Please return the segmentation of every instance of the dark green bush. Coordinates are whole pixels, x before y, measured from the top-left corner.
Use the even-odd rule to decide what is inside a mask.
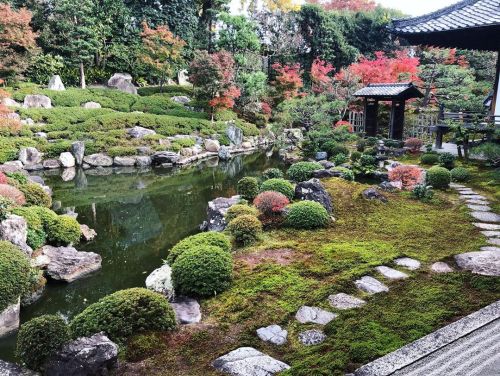
[[[62,346],[70,340],[70,333],[69,328],[65,321],[60,316],[52,315],[42,315],[31,320],[21,325],[17,340],[17,355],[21,360],[25,364],[31,369],[39,371],[42,370],[47,360],[63,347]]]
[[[288,212],[285,221],[286,225],[293,228],[302,229],[311,229],[325,227],[329,221],[329,215],[325,208],[319,203],[312,201],[302,201],[297,203],[291,204],[288,208]]]
[[[425,153],[421,156],[420,160],[422,164],[429,165],[434,165],[438,163],[439,161],[439,155],[436,153]]]
[[[256,216],[250,215],[241,215],[236,218],[229,223],[228,228],[229,233],[233,236],[236,242],[240,244],[246,245],[250,244],[254,242],[258,239],[262,232],[262,224]]]
[[[211,232],[204,232],[193,235],[186,238],[180,241],[170,250],[166,260],[167,264],[172,265],[179,256],[183,253],[192,248],[200,246],[212,246],[217,247],[224,251],[229,253],[231,250],[231,245],[229,240],[227,236],[219,232],[209,231]]]
[[[213,296],[226,290],[230,285],[232,277],[232,255],[218,247],[204,245],[189,249],[177,258],[172,267],[172,277],[175,290],[179,295],[192,295],[204,297]]]
[[[27,205],[31,205],[49,207],[52,205],[52,201],[51,197],[40,185],[36,184],[27,184],[25,185],[19,185],[19,189],[24,193],[26,200]]]
[[[47,236],[50,243],[54,245],[62,245],[75,244],[79,242],[81,234],[80,226],[76,219],[67,215],[60,215],[55,218],[48,223],[47,230]]]
[[[111,147],[107,152],[107,153],[110,157],[123,156],[132,156],[137,154],[137,148],[132,146],[114,146],[116,147]]]
[[[245,200],[252,201],[256,197],[259,192],[259,183],[257,178],[253,177],[244,177],[238,181],[237,186],[237,191],[240,196]]]
[[[425,202],[433,198],[434,192],[433,192],[431,187],[424,184],[416,184],[411,192],[412,197],[421,201]]]
[[[262,177],[263,180],[276,179],[280,179],[284,177],[284,175],[282,171],[280,169],[276,168],[271,168],[267,169],[263,172]]]
[[[348,148],[341,144],[336,143],[332,141],[331,141],[324,143],[322,149],[327,152],[328,156],[328,158],[333,158],[339,154],[348,155],[349,155],[349,151]]]
[[[431,186],[436,189],[447,189],[451,181],[451,174],[449,170],[443,167],[435,166],[430,168],[427,172],[426,176],[427,184]]]
[[[35,206],[28,207],[17,207],[12,209],[12,214],[18,215],[26,219],[28,225],[27,238],[27,243],[31,248],[36,249],[40,248],[41,246],[45,244],[47,235],[44,230],[44,226],[39,214],[39,209]]]
[[[176,96],[188,96],[188,97],[193,95],[193,87],[188,85],[182,85],[184,86],[176,85],[164,85],[160,91],[160,86],[150,86],[138,88],[138,94],[141,96],[148,96],[158,94],[164,95],[169,97]]]
[[[243,215],[248,215],[257,216],[259,211],[255,208],[247,205],[240,204],[236,204],[236,205],[231,206],[227,211],[225,215],[225,219],[227,223],[231,222],[233,220],[237,217]]]
[[[263,182],[260,189],[261,192],[268,191],[275,191],[281,193],[286,196],[290,200],[292,200],[295,194],[294,185],[288,181],[284,179],[270,179]]]
[[[440,166],[447,168],[449,170],[453,169],[455,165],[455,162],[456,158],[453,154],[449,153],[443,153],[439,155],[439,162]]]
[[[97,302],[89,306],[82,312],[72,319],[70,326],[74,337],[87,336],[103,331],[107,334],[110,339],[121,344],[131,335],[149,331],[164,331],[173,329],[176,325],[175,314],[165,297],[159,294],[143,288],[133,288],[119,291],[102,298]]]
[[[362,153],[358,151],[353,151],[355,152],[352,152],[350,157],[351,161],[355,162],[359,160],[361,157]]]
[[[348,161],[348,157],[344,154],[340,153],[335,156],[332,161],[337,166],[339,166],[347,162]]]
[[[300,182],[308,180],[312,178],[314,171],[323,169],[322,164],[315,162],[299,162],[291,165],[287,172],[288,177],[292,180],[296,182]]]
[[[465,168],[461,167],[458,167],[454,168],[450,171],[452,180],[456,182],[465,182],[470,180],[471,178],[471,174],[469,170]]]

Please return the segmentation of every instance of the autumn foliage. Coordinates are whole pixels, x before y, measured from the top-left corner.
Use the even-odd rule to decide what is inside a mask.
[[[313,62],[310,73],[311,77],[312,86],[312,90],[315,94],[319,94],[331,91],[332,87],[332,79],[329,75],[334,69],[331,64],[320,59],[316,58]]]
[[[21,125],[20,121],[16,118],[14,113],[6,106],[2,103],[2,99],[10,97],[9,93],[4,90],[0,89],[0,128],[9,130],[11,132],[16,132],[20,129]]]
[[[273,63],[272,68],[276,73],[276,77],[272,84],[276,92],[278,101],[289,99],[299,96],[299,91],[303,86],[303,82],[301,77],[303,72],[301,69],[300,64],[298,63],[290,65],[283,65],[279,63]]]
[[[416,166],[402,165],[396,167],[389,172],[389,180],[392,182],[401,182],[402,188],[408,190],[412,190],[414,186],[415,186],[423,181],[423,176],[422,169]]]
[[[375,0],[308,0],[308,3],[322,6],[326,10],[338,10],[358,12],[363,11],[370,11],[375,9],[376,5]]]
[[[281,193],[273,191],[266,191],[259,194],[254,200],[254,204],[261,213],[266,216],[269,216],[281,213],[284,208],[290,203],[287,197]]]

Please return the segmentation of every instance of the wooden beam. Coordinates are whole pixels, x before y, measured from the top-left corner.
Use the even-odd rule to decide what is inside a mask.
[[[365,98],[365,132],[367,136],[376,136],[378,128],[378,100],[376,100]]]
[[[492,102],[491,113],[494,117],[495,123],[496,125],[500,125],[500,51],[499,49],[498,53],[496,69],[496,73]]]

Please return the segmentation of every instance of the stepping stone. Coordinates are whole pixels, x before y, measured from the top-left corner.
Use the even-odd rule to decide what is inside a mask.
[[[462,195],[476,195],[478,194],[471,189],[467,188],[468,189],[458,189],[459,194]]]
[[[487,237],[500,237],[500,231],[481,231],[482,234]]]
[[[496,214],[492,212],[479,212],[475,211],[470,214],[476,219],[480,221],[489,222],[500,222],[500,215]]]
[[[481,251],[485,251],[500,252],[500,247],[490,246],[484,246],[480,248]]]
[[[488,238],[488,243],[496,246],[500,246],[500,238],[490,238],[489,240]]]
[[[395,269],[385,266],[379,266],[375,268],[375,269],[385,277],[389,279],[394,280],[404,279],[408,278],[408,275]]]
[[[343,293],[339,293],[334,295],[329,295],[328,300],[331,306],[338,309],[343,310],[357,308],[362,306],[367,303],[363,300],[353,296]]]
[[[269,342],[276,345],[282,345],[287,342],[287,338],[288,332],[284,330],[278,325],[270,325],[270,326],[257,329],[257,334],[260,339],[266,342]]]
[[[500,252],[496,251],[481,251],[479,252],[472,252],[460,254],[455,256],[455,260],[458,266],[462,269],[471,271],[472,273],[489,276],[500,276]]]
[[[323,325],[325,325],[337,317],[338,315],[322,309],[317,307],[303,306],[296,312],[295,318],[302,324],[309,323],[313,323]]]
[[[321,330],[313,329],[314,330],[309,330],[299,333],[298,338],[299,336],[299,341],[306,346],[317,345],[323,342],[327,337]]]
[[[461,200],[462,199],[469,200],[480,200],[487,201],[487,198],[481,195],[460,195]]]
[[[184,297],[176,297],[174,301],[171,302],[171,305],[176,315],[177,321],[181,324],[188,324],[199,323],[202,317],[200,305],[195,299]]]
[[[355,281],[355,286],[356,284],[357,288],[365,292],[370,294],[374,294],[384,292],[388,292],[389,288],[385,285],[376,279],[372,277],[368,276],[364,276],[360,279]]]
[[[488,205],[490,204],[489,201],[485,200],[475,199],[468,199],[465,201],[467,204],[482,205]]]
[[[451,183],[449,184],[450,188],[457,189],[457,190],[460,189],[468,188],[464,185],[463,185],[455,183]]]
[[[480,223],[476,222],[477,223],[473,223],[473,225],[481,229],[488,230],[500,230],[500,224],[481,223]]]
[[[475,211],[479,211],[486,212],[491,211],[491,207],[486,205],[481,205],[467,204],[467,207],[472,210]]]
[[[223,373],[233,376],[270,376],[275,375],[290,368],[290,366],[282,362],[251,347],[242,347],[232,351],[227,354],[216,359],[213,363],[214,368]]]
[[[453,270],[447,263],[443,262],[437,262],[431,265],[431,271],[438,273],[448,273],[453,272]]]
[[[405,267],[411,270],[415,270],[420,269],[421,265],[420,261],[411,258],[405,257],[401,258],[399,258],[395,260],[394,259],[395,264],[400,266]]]

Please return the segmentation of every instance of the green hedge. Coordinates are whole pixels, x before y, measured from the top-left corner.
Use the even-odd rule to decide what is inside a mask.
[[[451,181],[451,174],[448,169],[444,167],[435,166],[427,170],[426,176],[427,184],[431,186],[436,189],[447,189]]]
[[[455,168],[454,168],[450,171],[452,180],[456,182],[465,182],[470,180],[472,176],[470,171],[467,169],[463,167],[457,167]]]
[[[287,226],[298,229],[312,229],[324,227],[329,223],[329,215],[325,208],[319,203],[312,201],[302,201],[288,206],[288,211],[285,222]]]
[[[287,174],[290,179],[294,181],[299,182],[305,181],[311,179],[314,171],[323,169],[323,167],[320,163],[314,162],[297,162],[299,163],[292,164],[288,170]]]
[[[252,215],[244,214],[239,216],[233,220],[228,224],[228,229],[229,233],[233,236],[235,241],[240,244],[248,245],[256,241],[260,236],[262,232],[262,224],[256,216]]]
[[[62,245],[75,244],[79,242],[81,234],[80,226],[76,219],[67,215],[58,216],[48,223],[47,229],[47,233],[48,239],[51,244],[58,245]]]
[[[254,207],[242,204],[235,204],[237,205],[232,205],[227,211],[225,215],[225,219],[227,223],[231,222],[231,221],[239,216],[244,215],[248,215],[257,216],[258,214],[258,210]]]
[[[283,194],[290,200],[294,199],[295,192],[293,184],[288,181],[284,179],[270,179],[265,181],[261,185],[260,190],[261,192],[268,191],[275,191]]]
[[[237,184],[237,192],[242,198],[246,200],[251,201],[258,195],[259,191],[259,183],[257,178],[253,177],[246,176],[239,180]]]
[[[173,265],[173,264],[178,257],[189,249],[204,245],[217,247],[224,251],[229,253],[231,250],[231,245],[229,240],[227,236],[219,232],[209,231],[211,232],[204,232],[193,235],[186,238],[180,241],[170,250],[168,255],[166,261],[169,265]]]

